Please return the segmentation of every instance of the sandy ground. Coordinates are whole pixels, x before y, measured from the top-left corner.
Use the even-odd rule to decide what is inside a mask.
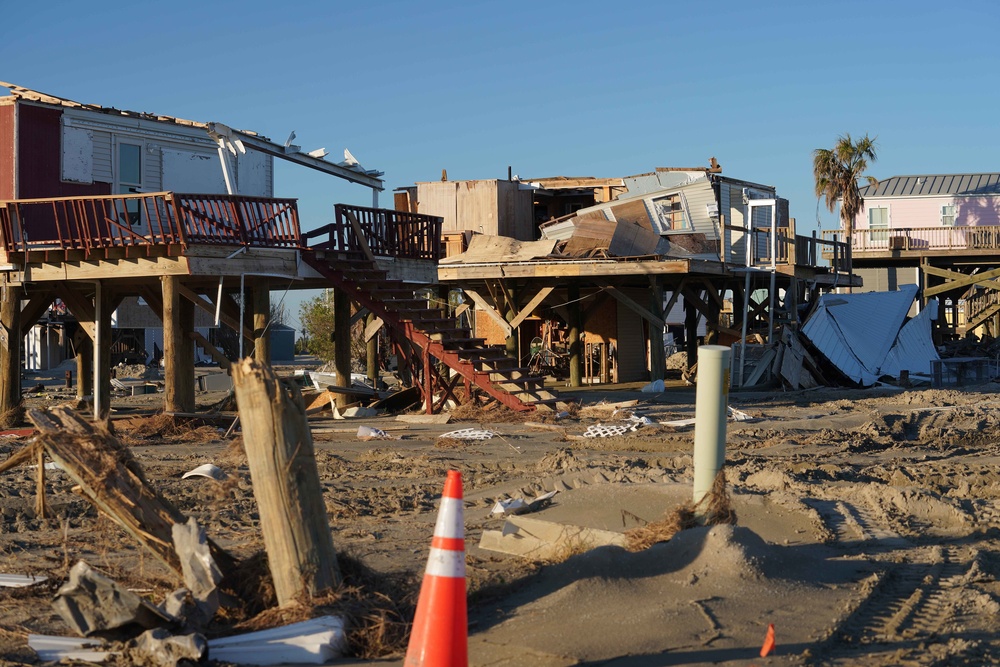
[[[575,394],[584,407],[579,416],[561,421],[565,434],[517,423],[404,424],[389,416],[357,421],[313,420],[316,455],[336,547],[383,575],[408,575],[411,589],[420,584],[444,478],[450,468],[463,472],[469,595],[470,664],[483,666],[812,665],[978,665],[1000,661],[1000,584],[999,384],[960,389],[817,390],[797,393],[732,394],[729,404],[753,416],[753,421],[729,423],[727,478],[736,524],[689,529],[645,551],[631,553],[619,547],[575,548],[545,563],[479,548],[482,531],[500,529],[504,521],[489,514],[496,500],[558,490],[553,504],[530,517],[618,532],[659,517],[691,498],[693,429],[653,425],[613,438],[579,439],[588,426],[620,420],[602,401],[640,400],[634,411],[657,422],[694,416],[694,389],[675,386],[657,395],[592,388]],[[44,522],[33,515],[34,472],[19,468],[0,476],[0,572],[45,574],[54,585],[0,590],[0,664],[32,664],[35,657],[25,644],[26,633],[71,634],[48,604],[68,566],[80,559],[156,599],[172,585],[164,570],[71,490],[64,472],[49,475],[49,498],[61,518]],[[207,427],[190,440],[156,434],[129,441],[152,483],[184,512],[197,518],[218,542],[241,558],[262,549],[247,461],[218,428]],[[114,399],[115,415],[123,427],[160,407],[159,395]],[[457,446],[435,440],[445,431],[480,426],[501,434],[493,439]],[[49,384],[28,403],[49,404],[69,397],[52,379],[28,377],[24,387]],[[202,463],[217,463],[232,477],[227,484],[180,475]],[[361,442],[355,437],[359,424],[381,428],[400,440]],[[758,657],[768,624],[776,626],[777,650],[768,658]],[[373,660],[342,664],[402,665],[401,652]],[[0,440],[0,457],[23,444],[10,436]],[[210,406],[225,394],[199,393],[199,405]]]

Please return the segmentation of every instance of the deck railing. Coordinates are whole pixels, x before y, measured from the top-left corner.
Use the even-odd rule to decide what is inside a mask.
[[[899,228],[889,229],[855,229],[852,233],[852,249],[854,253],[886,253],[894,251],[994,250],[1000,250],[1000,226],[958,226],[952,227]],[[843,236],[843,231],[823,231],[824,239]]]
[[[726,253],[725,260],[728,264],[761,268],[770,267],[772,254],[776,265],[798,265],[818,267],[821,259],[830,261],[830,268],[837,272],[848,272],[847,245],[845,241],[797,235],[792,237],[787,227],[777,227],[772,244],[771,229],[766,227],[753,228],[748,231],[745,227],[726,224],[724,228]],[[745,244],[748,237],[750,245],[750,258],[748,264]]]
[[[337,204],[335,208],[335,222],[304,234],[303,241],[313,249],[330,251],[363,252],[361,237],[373,255],[436,261],[442,257],[441,243],[443,219],[435,216],[398,211]]]
[[[223,195],[161,193],[14,200],[0,203],[0,242],[7,253],[37,250],[87,251],[138,246],[209,244],[296,248],[302,247],[295,200]]]

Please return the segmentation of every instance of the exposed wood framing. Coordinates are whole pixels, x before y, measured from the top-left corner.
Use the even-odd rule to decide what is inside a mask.
[[[556,288],[552,287],[542,287],[539,291],[514,317],[509,324],[512,329],[516,329],[552,292]]]
[[[963,288],[967,288],[976,285],[991,289],[1000,290],[1000,285],[995,279],[1000,278],[1000,268],[976,274],[966,274],[959,272],[935,267],[925,262],[920,267],[925,274],[943,278],[948,281],[943,284],[924,288],[924,299],[930,298],[936,295]]]
[[[40,317],[45,313],[56,297],[54,290],[45,288],[40,291],[36,292],[29,298],[28,302],[21,307],[20,325],[22,337],[28,334],[37,322]]]
[[[636,313],[642,318],[661,329],[666,325],[663,319],[653,314],[648,307],[644,307],[620,291],[616,287],[608,286],[604,290],[613,297],[620,303]]]
[[[497,323],[506,336],[511,336],[512,328],[508,321],[476,291],[468,288],[463,288],[463,292],[469,295],[480,310],[481,310]]]

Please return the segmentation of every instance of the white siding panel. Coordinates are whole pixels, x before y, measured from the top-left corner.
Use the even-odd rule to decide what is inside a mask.
[[[61,154],[61,180],[89,184],[93,183],[93,157],[94,151],[93,132],[90,130],[63,126],[62,131]]]
[[[271,190],[270,157],[257,151],[251,150],[244,154],[239,154],[237,158],[237,180],[238,186],[237,190],[239,194],[249,196],[271,196]]]
[[[182,193],[225,194],[227,190],[217,154],[162,149],[162,189]]]
[[[109,183],[113,183],[112,137],[109,132],[94,130],[92,138],[93,142],[93,154],[92,177],[95,182]]]
[[[164,189],[162,185],[162,151],[154,144],[148,144],[147,149],[143,151],[143,188],[147,191],[160,191]]]

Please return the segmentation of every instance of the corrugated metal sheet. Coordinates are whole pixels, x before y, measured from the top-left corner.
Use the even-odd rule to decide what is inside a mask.
[[[874,186],[866,186],[860,189],[863,198],[928,196],[945,195],[1000,195],[1000,173],[981,173],[975,174],[926,175],[895,176],[883,180]]]
[[[906,370],[910,373],[930,374],[931,370],[931,362],[940,358],[932,340],[932,321],[937,318],[938,304],[933,298],[922,311],[903,326],[894,345],[880,369],[880,374],[898,377],[901,370]]]
[[[898,292],[876,292],[856,294],[828,294],[821,297],[816,311],[803,326],[802,332],[825,357],[848,377],[863,386],[873,385],[882,373],[881,368],[896,341],[917,291],[917,285],[903,285]]]

